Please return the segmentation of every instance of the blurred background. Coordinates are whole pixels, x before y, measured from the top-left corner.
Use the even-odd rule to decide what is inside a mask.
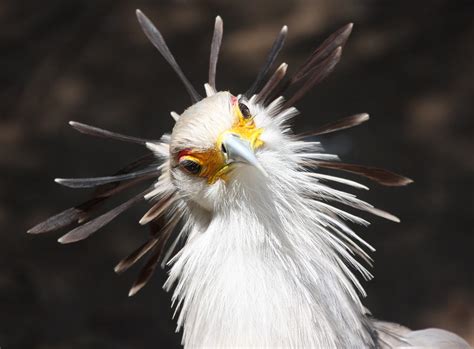
[[[108,175],[145,152],[141,147],[82,136],[66,125],[71,119],[132,135],[154,139],[172,128],[171,109],[181,113],[189,104],[189,98],[174,73],[142,34],[133,11],[139,7],[157,24],[188,77],[200,88],[207,78],[208,55],[214,18],[218,14],[224,18],[224,37],[217,77],[218,87],[236,93],[245,91],[253,80],[275,36],[283,24],[289,25],[289,36],[281,58],[294,70],[325,37],[349,21],[356,24],[336,71],[297,105],[303,114],[294,120],[295,132],[307,131],[331,120],[361,112],[370,112],[371,122],[352,130],[320,138],[328,150],[339,153],[344,161],[385,167],[413,178],[415,183],[405,188],[384,188],[368,182],[373,190],[361,194],[362,198],[401,217],[401,225],[370,217],[372,226],[355,230],[375,246],[375,279],[365,284],[369,295],[365,303],[377,318],[398,322],[414,329],[437,326],[457,332],[474,345],[474,233],[474,114],[474,2],[470,0],[391,1],[369,0],[328,0],[176,1],[166,0],[24,1],[4,0],[0,1],[0,162],[2,178],[0,185],[0,347],[5,348],[179,348],[181,334],[176,334],[169,297],[161,288],[167,273],[160,269],[148,286],[132,299],[127,297],[128,289],[136,276],[137,268],[119,277],[113,273],[114,264],[146,239],[147,230],[136,223],[146,209],[145,203],[124,215],[86,241],[61,247],[56,241],[60,234],[29,236],[24,232],[40,221],[87,198],[88,193],[59,187],[52,178]]]

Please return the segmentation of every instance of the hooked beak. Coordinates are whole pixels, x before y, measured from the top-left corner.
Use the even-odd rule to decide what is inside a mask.
[[[250,141],[241,137],[237,134],[233,133],[227,133],[223,135],[221,143],[221,150],[224,155],[226,159],[226,163],[229,165],[233,163],[242,163],[250,165],[254,167],[260,171],[264,176],[268,176],[266,171],[261,165],[255,155],[253,148],[254,148]]]

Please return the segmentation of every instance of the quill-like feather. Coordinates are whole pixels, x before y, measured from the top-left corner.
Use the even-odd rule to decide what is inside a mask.
[[[326,134],[354,127],[359,125],[369,120],[369,115],[365,113],[360,113],[362,114],[357,114],[337,120],[333,122],[330,122],[324,125],[319,127],[315,130],[303,133],[299,137],[306,137]]]
[[[340,46],[333,51],[323,60],[319,63],[313,67],[307,72],[308,78],[303,80],[303,78],[295,80],[295,83],[300,80],[304,81],[301,86],[294,93],[283,105],[283,108],[287,108],[292,106],[304,96],[309,90],[328,76],[332,71],[336,65],[339,61],[342,53],[342,47]]]
[[[222,40],[223,34],[223,22],[220,16],[216,16],[214,30],[211,45],[211,49],[209,67],[209,76],[208,81],[210,86],[216,91],[216,70],[218,58]]]
[[[297,71],[293,76],[290,83],[294,83],[311,73],[315,66],[317,66],[329,56],[330,56],[335,49],[339,47],[343,47],[350,35],[353,27],[353,23],[349,23],[328,37],[309,57]]]
[[[141,270],[137,279],[132,286],[129,292],[129,297],[133,296],[138,292],[147,284],[154,272],[159,262],[160,257],[161,253],[155,246],[153,255],[149,259],[145,265]]]
[[[93,136],[98,137],[109,139],[133,143],[144,145],[148,142],[156,142],[153,140],[149,140],[121,134],[99,128],[74,121],[70,121],[69,123],[73,128],[82,133]]]
[[[76,222],[80,223],[88,218],[90,213],[106,200],[112,196],[128,188],[145,180],[150,179],[156,176],[153,172],[151,174],[125,182],[111,183],[98,187],[95,191],[93,197],[85,202],[63,211],[38,224],[27,231],[30,234],[36,234],[45,233],[57,230],[70,225]],[[155,159],[152,154],[147,154],[127,165],[114,174],[118,175],[132,171],[143,166],[151,164]]]
[[[283,26],[274,42],[268,55],[266,61],[264,65],[259,72],[254,82],[249,89],[245,94],[246,97],[249,98],[257,91],[261,88],[261,86],[269,71],[272,67],[276,59],[284,44],[288,31],[288,26]]]
[[[277,87],[284,77],[285,77],[288,65],[286,63],[282,63],[277,69],[262,89],[258,94],[255,101],[257,103],[261,103],[265,104],[265,102],[267,99]]]
[[[158,238],[152,238],[147,241],[137,249],[128,256],[119,262],[113,270],[118,274],[122,273],[129,269],[132,266],[146,254],[155,247],[158,242]]]
[[[151,190],[149,189],[133,197],[127,201],[104,214],[92,220],[87,222],[80,226],[72,230],[58,239],[58,242],[64,244],[76,242],[85,239],[111,221],[119,215],[124,212],[131,207],[144,199],[144,195],[145,195]]]
[[[163,214],[163,213],[168,211],[170,207],[173,203],[175,198],[174,198],[173,194],[171,194],[161,199],[150,208],[144,215],[140,220],[139,223],[142,225],[146,224],[150,222]]]
[[[110,183],[119,182],[126,180],[134,179],[143,177],[146,175],[155,174],[153,175],[158,176],[160,172],[155,166],[151,168],[146,168],[146,169],[120,175],[100,177],[82,178],[56,178],[55,181],[57,183],[70,188],[88,188],[95,187]]]
[[[315,161],[314,163],[318,166],[324,168],[340,170],[353,173],[359,175],[366,177],[382,185],[389,186],[403,186],[409,184],[413,182],[411,179],[401,175],[399,175],[390,171],[379,168],[367,166],[351,164],[339,162]]]
[[[159,31],[153,24],[140,10],[136,10],[136,15],[139,22],[145,34],[151,42],[158,50],[165,59],[173,69],[180,79],[184,85],[194,104],[195,103],[202,99],[202,98],[189,81],[184,74],[175,59],[168,47],[164,39]]]
[[[74,207],[69,208],[53,216],[29,229],[26,233],[33,234],[40,234],[49,232],[57,230],[70,225],[78,221],[82,217],[87,214],[87,212],[98,204],[102,200],[98,198],[93,198]]]
[[[339,60],[342,48],[345,44],[352,30],[353,24],[349,23],[328,37],[321,45],[316,48],[310,56],[297,70],[287,82],[277,89],[271,94],[272,98],[279,96],[290,90],[290,96],[284,106],[284,108],[290,107],[300,99],[313,87],[324,79],[332,71]]]
[[[181,219],[181,212],[176,211],[170,219],[166,223],[162,230],[158,230],[151,236],[155,236],[159,235],[158,240],[156,244],[153,249],[153,255],[149,259],[145,265],[140,272],[138,277],[132,286],[129,292],[129,296],[133,296],[139,291],[147,284],[154,272],[156,268],[163,253],[165,245],[166,245],[172,233]]]

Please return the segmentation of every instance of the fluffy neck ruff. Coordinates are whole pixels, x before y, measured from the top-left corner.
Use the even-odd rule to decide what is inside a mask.
[[[251,168],[243,168],[230,183],[221,183],[227,186],[218,206],[207,218],[201,210],[189,209],[189,221],[187,242],[173,260],[169,279],[164,286],[169,289],[175,284],[173,299],[179,312],[178,329],[184,327],[183,344],[187,347],[203,346],[212,347],[238,346],[249,347],[280,347],[365,348],[374,346],[368,321],[357,291],[364,292],[358,281],[345,264],[349,264],[368,278],[370,274],[353,257],[353,253],[366,255],[350,238],[358,238],[343,222],[342,218],[361,223],[365,222],[319,200],[332,198],[339,202],[355,200],[353,196],[330,188],[317,181],[312,174],[304,170],[304,162],[317,157],[318,153],[310,152],[317,144],[293,140],[285,143],[291,146],[277,153],[270,151],[259,153],[259,160],[268,166],[269,178],[263,178]]]

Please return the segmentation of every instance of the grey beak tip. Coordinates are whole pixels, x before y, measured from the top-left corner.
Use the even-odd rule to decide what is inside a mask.
[[[226,151],[226,155],[229,162],[239,162],[254,166],[256,168],[266,177],[268,177],[268,174],[258,161],[249,141],[242,138],[235,134],[229,134],[224,137],[222,142]]]

